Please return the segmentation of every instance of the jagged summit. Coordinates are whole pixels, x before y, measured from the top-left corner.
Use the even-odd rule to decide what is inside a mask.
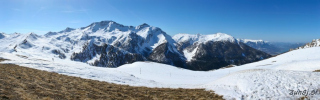
[[[32,32],[28,34],[27,33],[26,39],[35,40],[40,37],[41,36],[39,36],[36,34]]]
[[[138,25],[141,26],[150,27],[150,25],[146,23],[142,23],[144,24]]]
[[[89,25],[86,27],[75,29],[67,27],[67,28],[61,31],[57,32],[49,32],[44,36],[48,37],[64,33],[69,34],[71,33],[72,34],[80,36],[85,35],[98,35],[102,36],[107,34],[109,35],[105,38],[115,38],[112,36],[119,37],[117,36],[127,35],[125,34],[130,35],[132,32],[146,39],[152,36],[152,37],[161,34],[167,35],[165,32],[160,29],[161,28],[151,26],[146,23],[136,26],[126,26],[118,23],[114,21],[108,20],[106,21],[94,22]],[[169,36],[164,36],[167,37]]]
[[[95,32],[102,29],[102,30],[110,32],[116,29],[125,29],[122,27],[124,26],[113,21],[102,21],[100,22],[95,22],[84,28],[86,30],[92,30],[90,31]]]
[[[137,32],[146,28],[151,28],[152,30],[159,29],[159,28],[151,26],[145,23],[142,24],[135,27],[133,26],[126,26],[118,23],[114,21],[103,21],[99,22],[95,22],[86,27],[79,28],[82,29],[89,31],[95,32],[101,30],[102,30],[106,32],[119,31],[130,31]]]
[[[115,22],[110,20],[111,21],[106,20],[106,21],[95,22],[90,25],[92,25],[96,24],[97,26],[97,24],[101,26],[103,26],[113,24],[119,24]]]
[[[75,29],[68,27],[67,28],[59,32],[59,33],[66,32],[70,32],[74,30],[75,30]]]
[[[145,23],[144,23],[138,26],[136,26],[136,29],[141,29],[142,28],[149,27],[151,26]]]
[[[298,48],[296,49],[301,49],[315,47],[320,47],[320,39],[313,39],[312,42],[308,43],[305,45]]]
[[[38,36],[36,33],[32,32],[31,32],[26,35],[30,36]]]
[[[50,31],[44,35],[44,36],[48,37],[59,34],[64,33],[70,32],[76,30],[73,28],[67,27],[67,28],[58,32],[54,32]]]

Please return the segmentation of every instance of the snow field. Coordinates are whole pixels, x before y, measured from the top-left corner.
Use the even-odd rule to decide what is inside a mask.
[[[125,84],[133,86],[161,87],[180,88],[204,88],[208,90],[212,90],[216,93],[224,96],[225,99],[236,99],[238,100],[242,98],[249,99],[294,99],[302,97],[304,95],[289,95],[290,90],[309,90],[320,89],[320,73],[311,72],[320,68],[320,57],[314,55],[320,52],[320,48],[318,47],[296,50],[281,55],[257,62],[234,67],[209,71],[194,71],[183,69],[168,65],[151,62],[136,62],[132,64],[128,64],[121,66],[118,68],[112,68],[94,67],[84,63],[71,61],[70,60],[56,59],[53,61],[47,57],[28,55],[28,59],[16,55],[27,55],[22,53],[18,54],[10,53],[0,53],[0,57],[10,59],[10,61],[5,61],[1,63],[11,63],[42,70],[73,76],[103,81],[120,84]],[[320,99],[320,94],[316,95],[308,95],[309,98],[316,99]]]

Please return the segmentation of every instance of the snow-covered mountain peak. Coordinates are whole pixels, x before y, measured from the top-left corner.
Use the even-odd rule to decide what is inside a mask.
[[[95,22],[86,27],[80,29],[84,29],[88,31],[95,32],[99,30],[104,30],[106,32],[110,32],[116,30],[124,31],[128,31],[130,27],[122,25],[123,24],[119,24],[113,21],[103,21],[99,22]]]
[[[213,35],[220,36],[227,36],[232,37],[232,36],[225,33],[221,33],[219,32]]]
[[[202,35],[199,33],[196,34],[197,38],[198,37]]]
[[[151,27],[151,26],[145,23],[142,24],[136,27],[136,29],[141,29],[147,27]]]
[[[75,30],[75,29],[68,27],[67,28],[58,32],[52,32],[50,31],[43,36],[46,36],[47,37],[59,34],[64,33],[71,32]]]
[[[230,35],[223,33],[215,33],[217,34],[206,35],[202,35],[204,36],[200,38],[204,38],[201,40],[205,42],[208,41],[227,41],[234,42],[235,40],[235,38]]]
[[[101,26],[109,25],[114,24],[119,24],[115,22],[110,20],[106,20],[106,21],[95,22],[90,25],[99,24]]]
[[[198,37],[202,34],[199,34],[199,33],[195,35],[183,33],[181,33],[174,35],[173,38],[176,42],[181,42],[192,41],[193,42],[198,40]]]
[[[27,34],[27,35],[26,39],[35,40],[40,37],[41,36],[39,36],[36,34],[32,32],[32,33]]]
[[[210,41],[216,42],[214,41],[227,41],[232,42],[236,41],[235,38],[230,35],[223,33],[210,34],[206,35],[198,34],[190,34],[180,33],[175,35],[174,34],[173,39],[177,42],[185,42],[189,41],[193,43],[195,42],[202,43]]]
[[[34,33],[35,32],[31,32],[26,35],[38,35]]]
[[[17,35],[22,33],[15,32],[12,34],[16,34]]]
[[[70,32],[74,30],[75,30],[75,29],[68,27],[67,28],[59,32],[60,33],[66,32]]]
[[[58,32],[53,32],[49,31],[49,32],[44,35],[44,36],[48,37],[49,36],[56,35],[57,33]]]
[[[187,62],[187,67],[190,69],[196,69],[207,70],[216,69],[230,64],[234,64],[238,65],[248,63],[270,57],[270,55],[260,51],[252,48],[248,46],[243,43],[237,41],[233,36],[223,33],[217,33],[215,34],[210,34],[206,35],[198,34],[178,34],[174,36],[173,37],[173,38],[177,43],[178,50],[182,52],[186,58]],[[216,64],[222,62],[226,62],[225,65],[216,65]]]

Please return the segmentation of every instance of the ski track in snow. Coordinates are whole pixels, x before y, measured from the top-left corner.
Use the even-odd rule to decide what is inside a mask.
[[[10,63],[46,71],[84,78],[120,84],[124,84],[134,86],[161,87],[180,88],[204,88],[208,90],[212,90],[216,93],[224,96],[225,99],[235,99],[239,100],[243,98],[246,99],[289,99],[287,100],[296,99],[301,97],[304,95],[297,95],[295,96],[289,95],[290,90],[307,90],[320,89],[320,73],[311,72],[320,68],[320,56],[314,56],[320,53],[320,46],[311,48],[296,50],[271,58],[257,62],[234,67],[209,71],[192,71],[171,66],[152,62],[136,62],[132,64],[128,64],[121,66],[118,68],[112,68],[94,67],[84,63],[63,59],[55,59],[52,61],[53,56],[49,55],[43,56],[43,54],[31,53],[32,51],[13,53],[0,53],[0,57],[10,59],[10,61],[5,61],[0,63]],[[320,93],[316,95],[308,95],[309,98],[315,99],[320,99]],[[16,55],[25,55],[27,58]]]

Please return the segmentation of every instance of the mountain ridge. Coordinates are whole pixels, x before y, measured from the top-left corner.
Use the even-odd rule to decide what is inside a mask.
[[[315,47],[320,47],[320,39],[315,39],[311,41],[312,42],[307,43],[303,46],[296,48],[297,49],[301,49]]]
[[[145,23],[137,26],[127,26],[111,21],[101,21],[99,22],[94,22],[87,26],[75,29],[67,27],[66,29],[58,32],[49,32],[44,35],[38,35],[31,33],[26,35],[16,36],[26,39],[21,42],[12,42],[12,45],[15,45],[13,52],[24,52],[31,55],[33,54],[40,55],[44,54],[51,58],[69,59],[86,63],[96,66],[107,67],[116,67],[121,65],[138,61],[145,61],[147,60],[176,66],[178,67],[196,70],[209,70],[226,66],[230,64],[236,64],[236,65],[248,63],[256,61],[262,57],[264,59],[269,57],[269,54],[259,53],[257,57],[249,56],[243,56],[245,51],[236,53],[237,49],[249,48],[238,43],[236,38],[224,33],[220,33],[205,35],[198,34],[196,35],[186,35],[178,41],[174,36],[172,37],[158,27],[151,26]],[[239,61],[228,54],[218,59],[225,59],[222,61],[217,61],[225,64],[218,64],[214,67],[206,66],[206,68],[194,68],[187,64],[193,61],[192,59],[195,55],[206,54],[200,52],[209,52],[206,50],[199,50],[218,46],[222,46],[219,44],[227,44],[222,48],[231,47],[227,50],[230,54],[237,53],[235,54],[243,57],[240,59],[252,59],[250,60],[238,60],[242,63],[236,63]],[[215,53],[209,53],[206,57],[213,58]],[[246,52],[246,55],[252,55],[250,54],[257,51],[254,48],[252,52]],[[189,44],[182,44],[186,41],[189,41]],[[190,51],[194,51],[194,54],[188,54]],[[188,39],[188,37],[194,38],[192,40]],[[126,56],[122,59],[120,55]],[[91,49],[88,49],[88,42]],[[223,49],[216,51],[211,52],[219,52]],[[218,42],[216,43],[210,43],[212,42]],[[207,48],[201,48],[205,46]],[[196,63],[192,63],[193,66]],[[196,66],[202,66],[201,64]]]

